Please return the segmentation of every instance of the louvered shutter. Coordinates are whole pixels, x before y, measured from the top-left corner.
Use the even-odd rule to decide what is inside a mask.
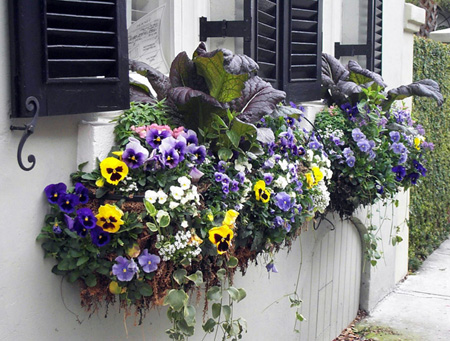
[[[287,92],[287,99],[291,101],[304,101],[320,99],[320,68],[322,43],[321,42],[321,0],[292,0],[288,1],[266,0],[256,0],[256,15],[255,56],[253,56],[260,66],[259,75],[267,81],[271,82],[273,86]]]
[[[13,116],[22,116],[26,115],[25,102],[30,95],[36,97],[40,105],[40,115],[55,115],[105,111],[123,109],[129,107],[128,58],[125,7],[125,2],[120,0],[9,0],[10,26],[13,102]]]
[[[382,67],[382,4],[382,0],[375,0],[374,26],[374,34],[373,57],[374,63],[373,67],[373,71],[381,75]]]
[[[321,96],[321,65],[320,67],[322,45],[321,0],[291,0],[289,5],[284,8],[285,14],[285,18],[284,37],[282,41],[284,45],[283,51],[288,61],[288,65],[284,67],[283,85],[283,89],[286,93],[289,100],[298,101],[319,100]]]

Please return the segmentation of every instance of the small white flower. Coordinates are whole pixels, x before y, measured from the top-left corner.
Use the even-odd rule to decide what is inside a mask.
[[[174,209],[180,205],[178,202],[172,201],[169,203],[169,208],[172,209]]]
[[[188,223],[185,219],[181,224],[181,227],[186,228],[188,227]]]
[[[167,200],[168,197],[166,193],[161,189],[157,192],[158,198],[158,203],[160,204],[164,204]]]
[[[184,198],[184,191],[181,187],[177,186],[171,186],[170,188],[171,194],[175,200],[180,200],[183,196]]]
[[[157,201],[158,197],[158,193],[152,190],[147,190],[145,193],[145,199],[151,203],[153,204]]]
[[[313,159],[314,154],[313,150],[309,149],[306,152],[306,157],[307,161],[311,162]]]
[[[285,171],[289,168],[288,167],[289,164],[287,160],[283,159],[284,160],[280,160],[279,163],[280,166],[283,171]]]
[[[178,180],[177,180],[183,190],[186,190],[190,188],[191,183],[190,179],[185,176],[181,176],[183,177],[178,178]]]

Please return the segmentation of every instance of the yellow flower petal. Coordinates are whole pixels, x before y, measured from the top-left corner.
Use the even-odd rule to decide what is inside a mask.
[[[312,170],[314,177],[314,185],[317,185],[324,177],[323,173],[322,172],[319,167],[315,166],[310,169]]]
[[[225,215],[225,217],[222,223],[223,225],[234,226],[236,219],[238,216],[239,214],[240,213],[234,210],[228,210]]]
[[[121,219],[123,212],[117,207],[113,205],[107,204],[99,207],[99,212],[96,216],[97,220],[97,225],[101,227],[105,232],[113,233],[117,232],[124,223]]]
[[[107,182],[116,185],[127,176],[128,172],[128,166],[124,162],[117,159],[113,157],[108,157],[103,160],[100,164],[100,168],[102,176],[106,179]]]
[[[95,184],[98,188],[99,186],[99,188],[104,186],[105,182],[103,178],[99,179],[95,182]]]
[[[216,245],[218,254],[222,254],[228,251],[231,244],[231,240],[233,239],[234,234],[232,229],[225,225],[223,225],[219,227],[215,227],[210,230],[209,231],[209,239],[212,244]]]
[[[255,197],[257,201],[261,200],[260,198],[261,192],[262,194],[265,189],[265,182],[264,180],[261,180],[257,181],[253,188],[255,193]]]
[[[312,173],[310,172],[309,172],[305,174],[307,184],[307,188],[309,189],[313,187],[314,183],[314,178]]]

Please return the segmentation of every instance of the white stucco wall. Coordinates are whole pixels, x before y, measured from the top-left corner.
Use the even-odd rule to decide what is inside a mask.
[[[30,172],[21,171],[16,160],[17,147],[22,133],[9,131],[10,124],[25,124],[28,120],[10,120],[9,63],[8,48],[7,9],[6,2],[0,2],[0,47],[3,52],[0,58],[0,101],[3,105],[0,117],[0,153],[3,163],[0,179],[2,224],[3,235],[0,239],[1,270],[0,283],[0,341],[21,340],[126,340],[123,313],[116,307],[110,307],[108,319],[104,319],[104,312],[89,317],[80,307],[77,287],[50,273],[52,262],[44,259],[40,245],[34,241],[40,229],[48,206],[43,194],[44,187],[50,183],[69,182],[69,174],[76,170],[77,162],[84,161],[88,149],[95,153],[104,148],[97,143],[87,143],[86,136],[99,136],[96,128],[105,123],[101,120],[93,125],[87,125],[81,121],[93,121],[97,115],[80,115],[40,118],[34,135],[29,138],[24,149],[24,163],[28,154],[35,154],[37,161],[36,167]],[[247,289],[248,297],[237,306],[236,315],[247,319],[250,331],[243,340],[329,340],[355,316],[359,293],[360,255],[356,229],[352,225],[335,219],[336,230],[329,232],[330,226],[324,222],[317,232],[311,228],[301,236],[302,248],[299,241],[294,244],[288,256],[284,251],[276,257],[279,274],[273,274],[269,278],[263,265],[251,266],[245,277],[236,276],[236,285]],[[385,36],[390,47],[384,49],[384,74],[388,85],[404,84],[405,73],[401,71],[405,56],[401,54],[394,34],[402,34],[402,29],[390,21],[398,22],[398,13],[403,13],[403,0],[384,2],[393,15],[385,20],[389,34]],[[164,331],[168,326],[164,309],[156,309],[149,314],[141,327],[133,327],[134,317],[126,319],[130,340],[165,340]],[[339,16],[342,10],[342,0],[324,0],[324,52],[333,53],[335,41],[340,41],[341,27]],[[197,45],[195,26],[185,19],[169,32],[175,38],[165,49],[168,61],[181,50],[193,51]],[[293,332],[294,313],[286,299],[264,311],[267,306],[293,289],[300,260],[302,264],[300,295],[304,300],[302,312],[309,321],[302,324],[300,336]],[[208,2],[203,1],[195,8],[193,1],[169,0],[170,5],[177,7],[186,15],[189,6],[193,17],[208,8]],[[389,287],[400,276],[389,276]],[[194,340],[200,340],[204,335],[200,332]],[[81,325],[71,311],[79,316]],[[352,253],[346,253],[351,244]]]

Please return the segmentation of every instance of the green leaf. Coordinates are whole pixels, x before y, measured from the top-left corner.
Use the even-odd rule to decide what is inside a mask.
[[[222,128],[227,129],[228,129],[228,126],[227,125],[219,115],[215,114],[213,114],[213,117],[214,121],[218,123]]]
[[[139,288],[139,293],[143,296],[152,296],[153,294],[153,290],[151,286],[149,284],[145,283]]]
[[[296,319],[300,321],[301,322],[305,320],[304,316],[301,314],[297,312],[296,313]]]
[[[227,266],[230,268],[235,268],[238,264],[238,259],[235,257],[231,256],[227,263]]]
[[[239,299],[236,301],[239,302],[244,299],[247,295],[245,289],[241,288],[238,289],[239,295]]]
[[[235,148],[238,148],[239,146],[241,136],[233,130],[227,130],[226,133],[227,137],[228,137]]]
[[[202,327],[205,332],[210,333],[214,331],[216,325],[216,321],[213,318],[209,318],[206,322]]]
[[[179,321],[178,326],[180,330],[183,334],[187,336],[191,336],[194,334],[194,330],[195,330],[194,326],[189,326],[186,320],[184,319],[183,319]]]
[[[177,311],[181,311],[187,303],[189,298],[189,296],[182,290],[171,289],[168,293],[164,299],[163,305],[169,305],[173,310]]]
[[[146,225],[148,227],[150,231],[154,232],[158,231],[158,226],[157,228],[156,224],[149,222],[147,222]]]
[[[159,223],[160,227],[165,228],[163,227],[167,227],[170,223],[170,216],[168,215],[163,215],[160,219]]]
[[[153,217],[156,216],[157,212],[157,211],[154,205],[147,200],[144,200],[145,207],[149,215]]]
[[[184,284],[185,282],[185,278],[187,274],[187,271],[184,269],[178,269],[173,273],[173,277],[176,282],[180,285]]]
[[[196,310],[194,306],[190,305],[184,307],[184,318],[188,326],[195,326],[196,320]]]
[[[89,261],[90,257],[86,256],[83,256],[79,258],[76,264],[77,268],[78,267],[84,264],[88,261]]]
[[[94,274],[90,274],[85,278],[85,282],[88,287],[92,287],[96,286],[97,282],[96,276]]]
[[[216,275],[220,281],[223,281],[225,278],[226,274],[226,270],[222,268],[220,269],[216,272]]]
[[[222,293],[220,287],[216,286],[212,286],[207,292],[207,299],[211,301],[219,301],[222,297]]]
[[[240,97],[241,93],[244,88],[244,84],[248,78],[247,74],[234,75],[226,72],[223,65],[224,61],[223,51],[218,51],[212,57],[202,57],[198,56],[194,58],[194,62],[197,68],[197,73],[205,79],[211,96],[215,98],[220,102],[225,103]]]
[[[68,280],[70,283],[74,283],[79,277],[80,276],[80,272],[78,271],[73,271],[68,274]]]
[[[100,198],[107,194],[109,192],[108,188],[104,187],[101,187],[96,190],[96,198]]]
[[[186,278],[193,282],[197,286],[201,285],[203,282],[203,274],[199,269],[196,273],[189,275],[191,276],[186,276]]]
[[[221,307],[222,307],[220,303],[216,303],[212,304],[212,315],[214,319],[217,319],[220,315],[221,311]]]
[[[219,159],[225,161],[229,160],[232,156],[233,154],[231,150],[227,148],[220,148],[218,152]]]
[[[230,287],[226,289],[230,296],[234,301],[238,301],[240,296],[239,293],[238,289],[234,287]]]
[[[225,320],[228,321],[230,320],[231,316],[231,307],[228,305],[224,305],[222,308]]]

